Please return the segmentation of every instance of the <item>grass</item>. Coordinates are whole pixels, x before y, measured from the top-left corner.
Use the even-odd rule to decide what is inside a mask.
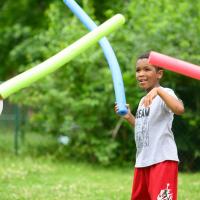
[[[26,157],[22,158],[13,156],[7,157],[1,157],[0,174],[0,199],[5,200],[58,200],[62,199],[71,200],[126,200],[130,199],[130,193],[132,181],[132,169],[104,168],[81,163],[69,162],[56,162],[47,157],[48,158],[34,158]],[[181,173],[179,177],[179,200],[199,200],[200,196],[199,192],[200,188],[200,173],[192,174]]]
[[[133,171],[132,165],[130,168],[119,168],[115,167],[107,168],[92,165],[84,163],[78,163],[70,161],[57,161],[47,154],[46,156],[40,157],[36,156],[32,157],[27,154],[16,156],[14,155],[12,139],[14,137],[4,135],[0,137],[0,155],[1,159],[0,163],[0,200],[80,200],[130,200]],[[179,188],[178,192],[179,200],[200,200],[200,173],[179,173]],[[30,140],[34,143],[37,141],[45,141],[41,138],[37,139],[31,136]],[[34,151],[34,146],[31,146],[32,150]]]
[[[1,159],[2,163],[0,170],[1,177],[0,182],[0,195],[1,199],[9,200],[13,200],[17,199],[22,200],[28,199],[29,200],[58,200],[62,199],[77,200],[109,200],[113,199],[116,200],[129,199],[130,193],[132,174],[132,170],[124,169],[108,169],[86,165],[86,164],[67,162],[61,163],[53,161],[48,158],[33,159],[31,158],[19,158],[14,157],[10,158],[5,158]]]
[[[200,198],[200,173],[191,173],[193,174],[185,173],[180,173],[179,178],[179,185],[178,196],[180,200],[199,200]]]

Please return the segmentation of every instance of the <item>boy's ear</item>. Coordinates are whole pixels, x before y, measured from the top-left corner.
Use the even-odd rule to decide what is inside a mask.
[[[157,78],[160,80],[163,76],[163,70],[161,69],[160,68],[157,72]]]

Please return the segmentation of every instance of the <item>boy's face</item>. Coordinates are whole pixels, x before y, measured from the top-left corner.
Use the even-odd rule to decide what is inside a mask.
[[[162,77],[163,73],[163,70],[159,70],[155,67],[152,65],[148,63],[148,59],[146,58],[142,58],[144,59],[139,59],[136,64],[136,78],[138,82],[140,88],[145,89],[143,90],[149,91],[154,88],[154,87],[159,86],[159,81]]]

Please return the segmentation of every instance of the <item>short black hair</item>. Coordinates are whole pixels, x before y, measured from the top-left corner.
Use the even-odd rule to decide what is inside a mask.
[[[145,52],[147,53],[142,54],[138,57],[138,61],[140,59],[148,59],[150,55],[150,52]]]
[[[146,53],[140,55],[137,60],[142,59],[148,59],[150,55],[150,52],[146,52]],[[156,66],[155,67],[157,71],[162,70],[164,69],[162,68],[154,65],[152,66]]]

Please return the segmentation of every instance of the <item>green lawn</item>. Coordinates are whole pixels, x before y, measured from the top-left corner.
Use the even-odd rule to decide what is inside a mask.
[[[56,162],[47,157],[45,158],[32,158],[28,157],[22,158],[13,156],[7,157],[1,155],[0,176],[0,199],[3,200],[59,200],[63,199],[68,200],[129,200],[132,181],[132,169],[127,169],[109,168],[105,168],[78,163],[70,162]],[[179,179],[179,200],[200,200],[200,173],[195,174],[180,174]]]
[[[1,160],[1,165],[0,172],[1,176],[0,185],[0,199],[13,200],[17,199],[22,200],[22,199],[41,200],[59,200],[63,199],[76,200],[82,199],[92,200],[129,199],[131,183],[132,174],[131,170],[109,169],[89,166],[84,164],[70,163],[71,162],[58,163],[54,162],[49,159],[39,159],[33,160],[30,158],[18,159],[13,157]]]

